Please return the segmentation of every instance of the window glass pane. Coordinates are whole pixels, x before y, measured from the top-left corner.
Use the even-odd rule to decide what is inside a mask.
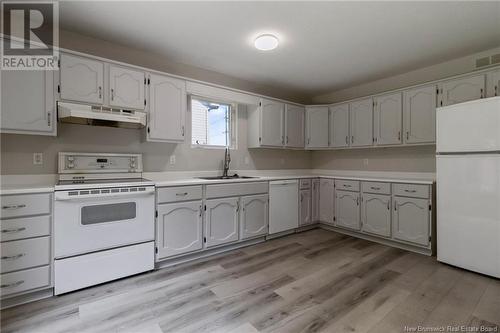
[[[197,145],[222,146],[222,147],[229,146],[231,142],[231,130],[230,126],[231,122],[231,105],[193,98],[191,101],[192,125],[192,144]]]
[[[109,222],[127,220],[136,218],[136,202],[127,202],[125,203],[107,204],[99,205],[85,206],[81,208],[81,224],[86,225]]]

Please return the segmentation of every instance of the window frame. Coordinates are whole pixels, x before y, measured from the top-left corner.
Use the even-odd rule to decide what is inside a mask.
[[[205,96],[190,94],[188,100],[188,111],[190,114],[190,142],[191,148],[212,149],[224,149],[228,148],[232,150],[237,149],[238,126],[238,103],[215,97],[205,97]],[[229,123],[229,137],[230,145],[228,146],[215,145],[201,144],[196,144],[192,142],[193,137],[192,130],[193,125],[192,112],[192,100],[194,99],[219,104],[225,104],[230,106]]]

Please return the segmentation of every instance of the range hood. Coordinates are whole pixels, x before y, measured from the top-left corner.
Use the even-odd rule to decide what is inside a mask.
[[[114,127],[136,129],[145,127],[146,123],[146,113],[141,111],[114,109],[106,107],[88,105],[62,102],[58,102],[58,118],[60,122],[86,125]]]

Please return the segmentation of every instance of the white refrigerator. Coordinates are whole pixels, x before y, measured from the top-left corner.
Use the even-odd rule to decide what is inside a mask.
[[[500,277],[500,96],[443,107],[437,109],[437,140],[436,144],[437,158],[437,259],[442,262],[491,276]]]

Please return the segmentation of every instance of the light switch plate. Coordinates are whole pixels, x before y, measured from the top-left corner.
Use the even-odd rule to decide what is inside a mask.
[[[176,156],[174,155],[170,155],[169,163],[172,165],[174,165],[176,162]]]
[[[33,153],[33,164],[36,165],[43,165],[43,153]]]

